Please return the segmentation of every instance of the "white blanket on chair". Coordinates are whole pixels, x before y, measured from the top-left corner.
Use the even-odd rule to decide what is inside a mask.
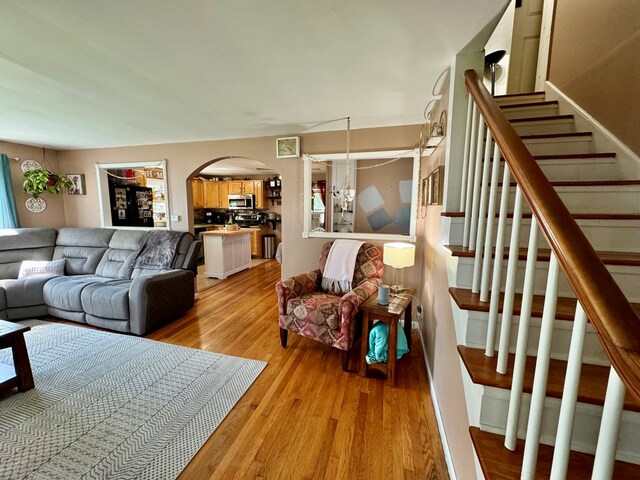
[[[352,281],[354,274],[355,264],[358,252],[364,242],[351,240],[335,240],[328,255],[321,283],[323,290],[338,293],[344,293],[349,292],[352,288]]]

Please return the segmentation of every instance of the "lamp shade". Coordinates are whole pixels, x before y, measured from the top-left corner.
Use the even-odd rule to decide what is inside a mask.
[[[383,260],[384,264],[397,268],[401,268],[413,266],[415,261],[415,245],[407,243],[398,242],[384,243]]]

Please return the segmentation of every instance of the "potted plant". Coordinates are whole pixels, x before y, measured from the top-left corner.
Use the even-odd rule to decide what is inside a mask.
[[[25,193],[32,195],[33,198],[37,198],[43,193],[47,192],[57,194],[61,193],[63,188],[69,189],[72,185],[71,181],[67,178],[45,169],[41,168],[24,172],[24,176],[25,180],[23,184],[23,189]]]

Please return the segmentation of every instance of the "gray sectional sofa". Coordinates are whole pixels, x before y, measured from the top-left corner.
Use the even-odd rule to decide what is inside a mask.
[[[145,231],[98,228],[23,228],[0,230],[0,319],[15,320],[49,315],[112,330],[142,335],[170,322],[194,306],[194,276],[201,244],[188,232]],[[37,276],[18,278],[23,260],[53,260],[64,259],[64,275],[51,277]]]

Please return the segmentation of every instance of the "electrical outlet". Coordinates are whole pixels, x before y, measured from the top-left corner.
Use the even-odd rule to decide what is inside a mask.
[[[179,215],[171,215],[170,217],[171,221],[173,221],[177,222],[181,221],[181,216]]]

